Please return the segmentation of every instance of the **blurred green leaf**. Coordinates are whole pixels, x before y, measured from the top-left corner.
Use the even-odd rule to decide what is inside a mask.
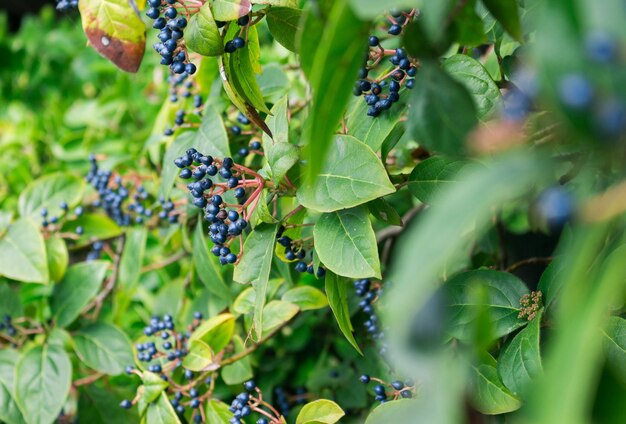
[[[96,323],[80,329],[73,337],[74,343],[74,347],[79,358],[88,366],[97,371],[111,375],[117,375],[123,373],[126,367],[134,362],[133,354],[129,339],[123,331],[113,325],[104,323]]]
[[[477,366],[472,366],[472,373],[471,378],[473,391],[471,397],[472,405],[480,412],[487,415],[491,415],[500,414],[517,410],[521,407],[521,403],[501,382],[495,367],[486,364],[482,364]]]
[[[298,9],[286,7],[271,7],[266,16],[268,26],[271,33],[278,43],[287,49],[293,52],[297,52],[296,39],[299,24],[303,13]]]
[[[448,186],[458,181],[458,174],[468,162],[440,156],[433,156],[417,164],[409,176],[408,185],[409,189],[414,196],[424,203],[431,203]]]
[[[49,280],[49,275],[45,244],[42,236],[34,222],[26,217],[15,222],[9,227],[7,231],[0,239],[0,275],[23,282],[47,284]]]
[[[85,184],[83,180],[70,174],[62,173],[53,173],[42,177],[30,183],[20,195],[19,200],[19,212],[22,217],[30,217],[35,219],[40,217],[42,209],[47,209],[49,216],[61,216],[65,213],[60,206],[61,202],[65,202],[71,207],[75,206],[80,202],[85,188]]]
[[[311,286],[302,286],[293,288],[285,292],[282,296],[282,300],[285,301],[290,302],[298,306],[302,311],[318,309],[328,306],[328,302],[323,292],[316,288]]]

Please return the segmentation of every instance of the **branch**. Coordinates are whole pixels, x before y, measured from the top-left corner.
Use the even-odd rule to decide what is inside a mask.
[[[77,380],[71,384],[75,387],[80,387],[78,386],[88,385],[96,381],[105,375],[102,373],[96,373],[94,374],[93,374]]]
[[[141,273],[144,273],[163,268],[169,265],[178,261],[186,256],[187,256],[187,251],[183,250],[160,262],[154,263],[146,266],[141,269]]]
[[[506,272],[512,272],[517,269],[523,266],[533,264],[545,264],[550,263],[553,259],[552,255],[548,257],[533,257],[522,260],[513,264],[506,269]]]

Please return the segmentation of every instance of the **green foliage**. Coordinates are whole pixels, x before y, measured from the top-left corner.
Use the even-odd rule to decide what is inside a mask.
[[[621,422],[626,380],[624,166],[626,131],[626,87],[623,80],[626,12],[621,2],[480,0],[407,1],[186,0],[154,9],[146,1],[80,0],[78,10],[57,14],[50,7],[23,19],[16,32],[0,14],[0,147],[0,420],[9,424],[67,422],[168,424],[253,422],[265,416],[271,424],[509,422]]]

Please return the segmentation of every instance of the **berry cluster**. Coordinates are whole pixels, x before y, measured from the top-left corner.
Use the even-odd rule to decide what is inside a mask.
[[[128,226],[133,223],[140,224],[153,218],[155,210],[149,207],[149,194],[137,180],[133,186],[125,183],[120,175],[115,175],[109,170],[100,170],[95,155],[90,155],[91,167],[87,175],[86,179],[97,192],[99,198],[92,203],[93,208],[100,208],[119,225]],[[171,200],[159,199],[160,210],[156,218],[160,221],[166,221],[170,223],[177,223],[179,214]],[[82,228],[80,233],[77,227],[77,233],[82,234]]]
[[[32,337],[40,334],[45,331],[41,323],[31,318],[25,316],[19,317],[13,317],[9,314],[5,314],[0,321],[0,350],[7,348],[9,346],[13,348],[18,348],[29,342]]]
[[[209,236],[214,245],[211,251],[219,260],[222,265],[236,263],[239,255],[232,253],[229,247],[235,237],[241,236],[244,229],[248,226],[247,215],[247,207],[253,202],[257,200],[264,183],[263,178],[251,170],[235,164],[231,157],[226,157],[221,160],[201,153],[192,147],[182,156],[175,159],[174,163],[180,170],[179,177],[186,180],[190,179],[195,180],[187,185],[195,206],[204,210],[204,219],[209,222]],[[230,191],[239,204],[230,204],[226,203],[223,196]],[[256,189],[246,201],[246,188]],[[224,182],[215,182],[211,177],[219,176]],[[254,179],[247,179],[246,174],[254,176]]]
[[[185,73],[191,75],[196,72],[196,66],[189,61],[188,54],[183,41],[184,29],[188,23],[186,17],[178,16],[178,12],[175,6],[176,0],[148,0],[149,8],[146,13],[148,17],[154,20],[153,28],[160,30],[158,36],[159,42],[153,45],[154,50],[161,55],[161,64],[168,66],[173,73],[177,74],[181,74]]]
[[[227,41],[224,46],[224,51],[227,53],[234,53],[236,50],[244,47],[246,42],[242,36],[245,30],[247,36],[247,29],[249,25],[250,21],[250,15],[246,15],[241,17],[236,21],[238,25],[242,28],[239,35],[235,37],[231,40]],[[226,23],[219,22],[217,27],[223,27]]]
[[[168,81],[170,85],[170,101],[173,103],[178,103],[181,97],[185,100],[193,97],[193,102],[190,110],[185,110],[188,105],[186,101],[176,113],[173,127],[167,128],[164,132],[164,136],[170,136],[174,134],[174,129],[183,126],[191,114],[201,118],[204,102],[202,96],[197,91],[197,84],[191,79],[189,74],[186,72],[180,75],[173,74],[168,77]]]
[[[2,331],[6,330],[7,334],[11,337],[15,336],[15,335],[17,331],[15,327],[13,326],[12,322],[12,318],[9,314],[5,314],[2,321],[0,321],[0,331]]]
[[[143,331],[148,340],[136,345],[138,361],[147,364],[146,369],[150,372],[160,375],[162,379],[169,382],[168,393],[174,394],[170,402],[179,416],[184,416],[187,406],[192,410],[191,419],[196,423],[205,422],[204,413],[201,407],[202,402],[210,396],[212,391],[209,387],[213,381],[205,375],[198,375],[187,369],[177,372],[181,366],[182,360],[188,353],[188,340],[192,331],[198,327],[202,319],[202,313],[196,312],[192,323],[186,331],[182,332],[177,331],[171,315],[165,315],[161,318],[153,317]],[[132,400],[124,400],[119,404],[123,408],[130,408],[139,399]],[[126,369],[126,374],[135,374],[141,376],[141,372],[130,365]]]
[[[278,424],[284,422],[283,416],[287,414],[282,414],[270,404],[263,400],[262,391],[258,388],[252,379],[244,383],[244,387],[245,391],[237,395],[228,410],[233,413],[233,417],[228,421],[232,424],[239,424],[243,423],[245,418],[254,413],[262,416],[256,422],[256,424]]]
[[[285,248],[285,256],[287,260],[292,261],[298,260],[295,265],[295,270],[301,273],[306,272],[310,274],[314,274],[314,265],[312,259],[308,264],[305,260],[307,254],[303,240],[293,240],[288,236],[284,235],[285,227],[281,225],[278,230],[277,235],[277,243]],[[325,269],[320,266],[315,275],[319,278],[323,278],[325,275]]]
[[[72,9],[76,9],[78,6],[78,0],[57,0],[56,5],[56,9],[59,11],[67,11]]]
[[[383,339],[383,334],[379,326],[379,322],[373,304],[379,297],[382,289],[380,285],[372,282],[368,279],[362,279],[354,281],[354,287],[357,295],[363,299],[359,303],[359,308],[369,317],[364,323],[366,330],[374,339]]]
[[[242,129],[242,126],[246,127],[250,125],[250,120],[246,116],[239,112],[236,119],[237,122],[230,126],[229,130],[232,136],[233,136],[237,139],[243,135],[255,135],[254,131]],[[243,146],[238,150],[238,154],[241,158],[245,158],[251,153],[262,154],[262,146],[260,141],[256,138],[251,140],[249,144]]]
[[[398,102],[400,98],[400,91],[403,86],[408,89],[412,89],[414,85],[414,80],[417,70],[413,59],[409,57],[404,48],[386,49],[381,44],[381,39],[373,34],[368,41],[369,47],[363,67],[358,72],[359,79],[355,84],[353,91],[354,96],[363,96],[368,107],[367,116],[377,117],[382,111],[390,109],[394,103]],[[400,35],[403,29],[415,15],[415,9],[408,12],[393,11],[389,20],[388,34],[393,37]],[[393,67],[388,69],[376,78],[372,78],[371,74],[382,62],[384,57],[388,57]]]
[[[359,378],[362,383],[367,384],[373,381],[379,384],[374,385],[375,400],[380,402],[381,404],[392,400],[396,400],[400,398],[412,398],[415,391],[415,383],[410,380],[403,382],[399,380],[395,380],[390,383],[388,383],[380,379],[364,374]]]
[[[67,202],[63,201],[58,204],[64,215],[60,216],[54,215],[49,215],[48,209],[44,207],[40,210],[40,214],[42,218],[42,227],[45,229],[51,229],[58,225],[65,219],[69,218],[69,207]],[[77,206],[73,211],[73,217],[76,218],[82,215],[84,211],[83,206]]]

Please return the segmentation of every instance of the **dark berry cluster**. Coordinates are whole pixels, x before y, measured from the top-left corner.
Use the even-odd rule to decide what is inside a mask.
[[[242,424],[246,417],[250,416],[254,413],[260,415],[255,424],[264,424],[284,422],[285,415],[263,399],[262,393],[253,380],[250,380],[244,383],[244,392],[238,394],[232,402],[228,410],[233,413],[233,417],[228,421],[232,424]]]
[[[189,369],[178,370],[181,366],[183,358],[188,354],[188,340],[192,331],[198,327],[202,319],[202,314],[197,311],[194,315],[194,320],[187,330],[182,332],[177,331],[172,316],[154,317],[150,320],[150,324],[144,328],[144,335],[150,339],[136,345],[137,358],[140,362],[147,363],[146,369],[150,372],[160,375],[162,379],[169,382],[168,393],[172,395],[170,402],[179,416],[184,417],[187,407],[191,409],[191,419],[196,423],[205,422],[204,414],[201,407],[202,402],[210,396],[211,379],[204,375],[197,375]],[[123,400],[119,405],[123,408],[130,408],[136,401]],[[133,367],[129,365],[126,369],[126,374],[142,374]]]
[[[5,314],[2,321],[0,321],[0,331],[6,331],[7,335],[11,337],[15,336],[15,335],[17,331],[15,327],[13,326],[12,322],[12,318],[9,314]]]
[[[292,240],[289,236],[283,235],[285,228],[284,226],[280,226],[277,233],[277,243],[285,248],[285,257],[290,261],[298,260],[295,265],[295,270],[301,273],[306,272],[313,275],[315,271],[314,268],[313,261],[307,262],[305,259],[307,255],[303,240]],[[325,269],[320,266],[315,274],[319,278],[323,278],[325,275]]]
[[[56,3],[56,9],[59,11],[67,11],[72,9],[76,9],[78,6],[78,0],[57,0]]]
[[[59,227],[62,222],[69,219],[76,218],[82,215],[84,211],[83,206],[78,206],[73,210],[73,214],[69,214],[69,207],[66,201],[62,201],[59,205],[63,215],[50,215],[47,208],[43,208],[39,211],[42,218],[42,227],[45,229],[53,229]]]
[[[367,112],[369,116],[376,117],[385,110],[390,109],[394,103],[399,101],[401,88],[412,89],[414,85],[414,77],[417,72],[414,60],[408,56],[404,48],[387,49],[382,46],[379,36],[371,35],[368,41],[369,49],[365,57],[365,62],[358,74],[359,79],[355,84],[353,91],[355,96],[363,96],[366,103],[369,107]],[[389,21],[388,34],[393,37],[400,35],[404,27],[415,16],[415,9],[408,12],[393,11]],[[391,69],[386,69],[380,76],[372,77],[373,71],[380,66],[385,57],[389,57],[389,62],[393,65]]]
[[[237,24],[242,28],[239,35],[235,37],[231,40],[227,41],[224,46],[224,51],[227,53],[232,53],[239,49],[244,47],[246,43],[245,39],[242,36],[245,30],[247,36],[247,28],[250,22],[250,15],[246,15],[237,19]],[[217,24],[222,27],[226,24],[221,22]]]
[[[196,66],[189,61],[188,54],[183,41],[184,29],[187,25],[187,19],[179,15],[175,6],[176,0],[148,0],[149,7],[145,15],[154,20],[153,28],[160,30],[158,37],[159,41],[153,45],[154,49],[161,55],[161,64],[168,66],[176,74],[181,74],[185,73],[190,75],[196,73]]]
[[[170,85],[170,101],[173,103],[178,103],[181,97],[185,100],[180,108],[176,113],[173,127],[168,127],[164,132],[164,136],[170,136],[174,134],[174,129],[183,126],[190,116],[194,115],[201,118],[204,102],[202,97],[198,92],[196,82],[190,78],[190,76],[187,72],[180,75],[173,74],[168,77],[168,81]],[[193,98],[191,106],[187,99]]]
[[[373,303],[379,298],[381,289],[380,285],[368,279],[362,279],[354,281],[354,286],[356,293],[362,299],[359,303],[359,308],[369,317],[364,323],[367,332],[375,339],[381,339],[383,336]]]
[[[380,402],[381,404],[392,400],[396,400],[400,398],[412,398],[415,391],[415,383],[410,380],[403,382],[399,380],[395,380],[389,383],[377,378],[371,377],[365,374],[360,376],[360,381],[365,384],[368,384],[373,381],[377,383],[374,387],[375,400]]]
[[[234,238],[240,236],[248,224],[246,217],[246,208],[252,199],[258,197],[262,182],[261,177],[246,168],[235,164],[231,157],[226,157],[220,160],[209,155],[204,155],[192,147],[182,156],[175,159],[174,163],[180,170],[179,177],[186,180],[195,180],[187,185],[195,206],[204,210],[204,218],[209,224],[209,236],[214,245],[211,251],[219,260],[222,265],[235,263],[238,259],[237,255],[231,251],[229,246]],[[238,204],[227,204],[222,196],[231,191]],[[252,196],[245,203],[246,191],[247,187],[257,187]],[[246,173],[254,174],[256,179],[246,179]],[[220,177],[223,182],[214,181],[211,177]]]
[[[173,223],[178,222],[179,213],[175,209],[175,204],[170,200],[160,199],[158,208],[150,208],[151,203],[149,194],[141,184],[126,184],[120,175],[113,175],[112,170],[100,170],[95,155],[90,156],[91,167],[86,178],[98,194],[98,199],[92,203],[92,207],[101,209],[119,225],[128,226],[132,224],[142,224],[151,219]],[[155,219],[155,209],[160,209]]]
[[[235,141],[238,141],[242,136],[257,135],[251,130],[243,127],[248,127],[251,122],[246,116],[239,112],[235,123],[228,128]],[[256,139],[252,139],[247,145],[245,144],[238,149],[238,154],[241,158],[245,158],[251,153],[261,154],[262,147],[261,142]]]

